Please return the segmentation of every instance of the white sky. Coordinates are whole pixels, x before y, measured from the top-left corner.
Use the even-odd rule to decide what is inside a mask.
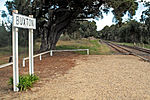
[[[113,17],[114,17],[112,13],[110,11],[107,15],[105,14],[104,13],[104,18],[103,19],[95,20],[96,21],[97,29],[98,30],[99,30],[103,29],[106,25],[111,26],[111,25],[116,23],[112,22]],[[138,22],[140,18],[141,17],[142,11],[143,11],[147,8],[144,8],[144,7],[141,2],[138,7],[138,11],[137,9],[136,14],[133,18],[137,20]],[[4,10],[7,11],[7,8],[4,6],[5,2],[6,1],[8,0],[1,0],[0,0],[0,10]],[[128,19],[128,17],[126,14],[123,18],[124,21]],[[146,1],[150,1],[150,0],[144,0]],[[141,0],[136,0],[139,1]]]
[[[3,5],[6,3],[4,2],[8,0],[1,0],[0,1],[0,10],[4,10],[7,11],[7,8]]]

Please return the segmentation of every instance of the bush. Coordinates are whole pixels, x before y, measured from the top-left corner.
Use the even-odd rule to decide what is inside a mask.
[[[17,86],[19,89],[19,91],[23,91],[31,87],[32,87],[33,83],[34,83],[38,80],[39,80],[38,76],[34,75],[26,75],[24,76],[19,76],[19,84]],[[13,78],[11,77],[9,81],[9,84],[12,85],[13,85]]]
[[[64,35],[65,34],[61,35],[60,40],[64,41],[68,41],[72,39],[70,38],[69,35],[66,34]]]

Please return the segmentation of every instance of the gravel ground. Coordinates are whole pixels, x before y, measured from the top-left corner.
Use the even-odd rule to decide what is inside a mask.
[[[21,100],[71,100],[150,100],[150,63],[146,62],[143,61],[138,58],[133,56],[121,55],[92,55],[88,56],[84,55],[85,56],[77,56],[71,59],[76,62],[75,63],[75,67],[73,67],[67,71],[64,75],[59,74],[55,75],[59,77],[55,78],[49,78],[48,75],[46,80],[44,79],[38,82],[37,84],[43,83],[39,86],[36,86],[30,90],[25,92],[20,93],[14,93],[15,97],[12,98],[9,94],[4,96],[4,98],[8,99]]]

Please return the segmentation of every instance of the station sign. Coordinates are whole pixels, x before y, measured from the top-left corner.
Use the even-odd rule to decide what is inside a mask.
[[[18,28],[22,28],[30,30],[28,31],[29,33],[29,73],[30,75],[34,75],[34,58],[33,54],[34,56],[33,43],[33,29],[36,29],[36,19],[32,17],[34,16],[32,15],[26,16],[18,14],[18,10],[13,10],[13,19],[12,34],[12,43],[13,49],[12,47],[13,51],[13,90],[15,91],[19,91],[19,88],[17,86],[19,83],[19,70],[18,61],[19,63],[18,58],[19,58],[18,55]]]
[[[32,29],[36,29],[36,20],[37,19],[26,16],[14,13],[13,16],[13,26],[19,28]]]

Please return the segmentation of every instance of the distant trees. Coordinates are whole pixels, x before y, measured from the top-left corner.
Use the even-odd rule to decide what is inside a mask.
[[[150,2],[145,2],[144,6],[145,4],[145,8],[146,7],[148,8],[144,11],[143,12],[142,16],[141,17],[141,23],[142,21],[144,25],[143,26],[144,31],[147,36],[146,40],[147,40],[150,45]]]
[[[6,11],[2,11],[2,13],[0,17],[1,17],[2,21],[2,26],[0,26],[0,43],[1,45],[0,46],[3,47],[8,46],[8,44],[11,48],[12,44],[12,28],[11,23],[12,25],[12,20],[8,14],[7,15]],[[19,36],[18,40],[19,42],[18,41],[19,46],[23,46],[28,45],[28,30],[22,29],[20,27],[19,32]]]
[[[137,22],[136,20],[129,20],[125,22],[120,25],[119,24],[113,25],[109,27],[109,26],[104,27],[100,32],[99,30],[99,35],[102,39],[114,41],[121,42],[130,42],[134,43],[132,42],[139,43],[145,43],[150,44],[150,2],[145,2],[145,4],[144,4],[147,8],[143,13],[141,17],[141,22]]]
[[[0,25],[0,47],[5,47],[11,44],[11,34],[6,30],[6,26],[4,26],[3,22],[1,27]]]
[[[71,27],[67,27],[69,28],[66,32],[69,36],[69,37],[73,39],[86,38],[94,36],[92,37],[98,37],[97,26],[96,27],[96,22],[94,21],[90,22],[92,21],[82,21],[80,22],[73,23],[69,26]]]
[[[131,20],[129,21],[128,21],[124,23],[123,22],[121,26],[118,25],[118,24],[110,26],[110,27],[108,26],[104,27],[99,33],[99,34],[102,39],[114,41],[120,42],[137,43],[149,43],[150,36],[149,36],[147,28],[145,25],[145,24],[140,23],[135,20]]]

